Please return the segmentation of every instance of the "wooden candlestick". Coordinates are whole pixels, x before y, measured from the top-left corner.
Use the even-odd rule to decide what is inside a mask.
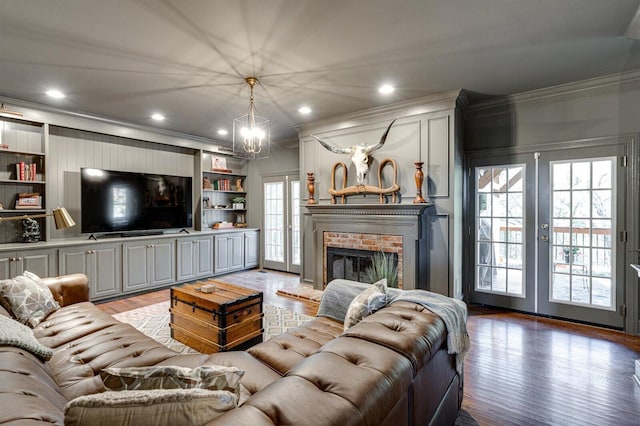
[[[310,172],[312,173],[307,173],[307,184],[309,195],[307,202],[307,204],[316,204],[317,202],[314,197],[315,190],[315,186],[314,184],[315,180],[314,173]]]
[[[415,177],[415,181],[417,190],[417,194],[413,202],[415,204],[422,203],[426,203],[426,201],[422,195],[422,187],[424,179],[424,174],[422,170],[423,162],[417,162],[413,164],[415,164],[416,168]]]

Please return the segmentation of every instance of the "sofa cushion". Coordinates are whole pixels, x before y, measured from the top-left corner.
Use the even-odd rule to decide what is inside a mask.
[[[159,426],[164,425],[170,426],[179,425],[204,425],[225,412],[236,407],[237,398],[233,393],[225,391],[214,391],[202,389],[173,389],[169,390],[139,390],[115,392],[111,391],[98,394],[79,397],[69,402],[65,408],[65,425],[88,425],[97,426],[130,425],[134,426],[149,425]]]
[[[0,345],[6,345],[24,349],[45,361],[50,359],[54,352],[49,348],[39,343],[34,336],[32,330],[26,326],[8,317],[0,315]]]
[[[4,297],[9,305],[10,311],[17,320],[33,328],[39,324],[44,318],[52,312],[60,308],[60,306],[55,300],[49,288],[34,274],[27,271],[22,275],[10,279],[0,281],[0,296]]]
[[[175,352],[137,330],[128,324],[122,323],[102,311],[90,302],[85,302],[63,307],[50,315],[32,331],[38,340],[55,351],[49,364],[63,394],[70,400],[80,396],[104,391],[104,386],[98,373],[105,368],[114,367],[134,367],[154,365],[179,355]]]
[[[116,368],[105,368],[100,374],[106,388],[111,391],[128,390],[174,389],[183,389],[196,388],[212,390],[224,390],[239,395],[239,383],[245,372],[237,368],[213,365],[207,365],[192,369],[187,367],[171,366],[159,366]]]
[[[23,349],[6,346],[0,346],[0,424],[20,425],[25,424],[37,424],[62,425],[64,417],[63,410],[68,401],[60,392],[59,388],[52,376],[47,363]]]
[[[283,375],[305,358],[319,351],[323,345],[337,337],[344,330],[341,322],[325,317],[317,317],[280,335],[273,337],[267,341],[256,345],[248,349],[247,352],[279,373]]]
[[[361,321],[365,317],[370,315],[380,309],[386,306],[387,297],[386,296],[386,278],[371,285],[356,296],[351,302],[349,306],[345,317],[344,326],[345,330]]]

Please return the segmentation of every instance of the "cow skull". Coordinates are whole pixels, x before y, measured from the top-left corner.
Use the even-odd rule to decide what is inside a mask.
[[[366,178],[368,171],[369,156],[374,152],[381,148],[384,144],[391,127],[397,119],[394,119],[388,127],[377,144],[373,145],[359,144],[351,146],[347,148],[340,148],[332,145],[314,135],[310,135],[329,151],[339,154],[349,154],[351,161],[355,166],[357,175],[356,180],[359,185],[364,185],[366,182]]]

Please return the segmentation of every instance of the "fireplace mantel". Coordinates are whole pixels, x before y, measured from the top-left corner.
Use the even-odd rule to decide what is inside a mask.
[[[325,283],[323,277],[325,257],[323,238],[324,232],[345,232],[382,235],[398,235],[402,237],[403,264],[402,268],[403,284],[404,289],[427,288],[428,257],[426,253],[428,248],[427,240],[428,212],[433,205],[431,202],[421,204],[325,204],[307,205],[307,215],[311,216],[313,236],[314,258],[314,288],[323,289]]]
[[[428,207],[433,206],[433,203],[423,203],[419,204],[324,204],[306,205],[306,208],[310,211],[312,216],[322,214],[358,216],[364,215],[369,216],[389,215],[398,216],[420,216]]]

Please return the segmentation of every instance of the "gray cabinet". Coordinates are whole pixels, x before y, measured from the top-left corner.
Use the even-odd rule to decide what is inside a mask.
[[[121,244],[102,244],[100,245],[95,245],[68,247],[60,249],[58,255],[60,274],[83,273],[87,275],[89,281],[90,299],[95,300],[120,294],[122,278],[121,269],[122,260],[121,251]]]
[[[251,268],[259,266],[259,230],[254,230],[252,231],[248,231],[244,233],[244,268]]]
[[[21,274],[25,271],[29,271],[41,277],[48,277],[58,275],[56,250],[51,249],[39,250],[28,250],[13,252],[8,252],[0,254],[0,279],[7,279]]]
[[[175,282],[175,239],[162,239],[164,240],[139,241],[123,244],[123,292],[139,291]]]
[[[185,281],[213,275],[213,236],[202,236],[200,237],[191,237],[179,238],[177,241],[177,281]]]
[[[244,269],[244,233],[240,232],[233,233],[214,235],[214,274],[219,274]]]

